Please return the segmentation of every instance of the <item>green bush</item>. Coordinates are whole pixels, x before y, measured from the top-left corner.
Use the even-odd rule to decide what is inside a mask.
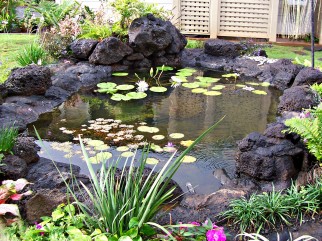
[[[36,43],[32,43],[19,52],[16,58],[16,61],[22,66],[26,66],[32,64],[45,65],[47,62],[47,55],[45,51],[42,47],[42,46]]]
[[[0,153],[9,153],[11,152],[14,145],[17,137],[18,135],[18,130],[17,128],[13,126],[8,126],[10,127],[4,127],[0,128]]]
[[[83,39],[92,39],[101,40],[108,37],[112,36],[113,31],[111,26],[107,24],[96,24],[88,20],[84,22],[81,27],[82,28],[82,32],[78,37],[78,38]]]
[[[186,46],[186,48],[193,48],[191,49],[198,48],[203,48],[204,46],[204,41],[198,40],[191,40],[189,38]]]

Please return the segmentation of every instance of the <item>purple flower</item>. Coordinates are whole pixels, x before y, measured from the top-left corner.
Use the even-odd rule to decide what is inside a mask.
[[[212,229],[207,231],[206,235],[207,241],[226,241],[226,236],[223,230],[223,228],[215,228],[217,229]]]
[[[200,226],[200,223],[198,222],[192,221],[194,222],[189,222],[189,224],[191,224],[195,226]]]
[[[37,223],[38,222],[36,222],[35,221],[36,229],[40,230],[44,228],[43,227],[42,225]],[[44,232],[40,232],[40,235],[43,236],[44,236]]]
[[[169,147],[174,147],[175,146],[172,142],[168,142],[168,144],[164,146]]]
[[[301,119],[306,118],[310,118],[311,117],[311,113],[309,111],[307,112],[301,112],[299,116]]]

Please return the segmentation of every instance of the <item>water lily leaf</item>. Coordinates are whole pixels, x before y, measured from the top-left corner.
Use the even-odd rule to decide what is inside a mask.
[[[142,126],[140,126],[136,129],[141,132],[155,133],[159,132],[159,129],[156,127]]]
[[[199,76],[195,78],[197,79],[201,82],[214,83],[219,81],[221,79],[217,78],[209,77],[208,77]]]
[[[120,152],[124,152],[129,150],[129,147],[127,146],[121,146],[115,149]]]
[[[95,146],[95,150],[100,151],[108,150],[110,147],[108,145],[104,144],[104,145]]]
[[[168,89],[164,87],[160,87],[154,86],[155,87],[150,87],[150,89],[149,90],[153,92],[166,92],[167,90]]]
[[[176,76],[181,76],[185,77],[192,76],[193,73],[191,72],[178,72],[177,71]]]
[[[120,94],[115,94],[111,96],[111,99],[115,101],[121,101],[122,100],[127,101],[131,99],[132,98],[130,98],[127,96]]]
[[[266,87],[270,86],[270,83],[268,82],[264,82],[260,84],[261,86]]]
[[[101,152],[99,153],[95,156],[89,158],[89,161],[94,164],[97,164],[103,161],[104,160],[110,159],[112,157],[112,153],[108,152]]]
[[[208,91],[203,93],[204,95],[213,96],[218,96],[222,94],[221,92],[217,91]]]
[[[203,88],[194,88],[196,89],[192,89],[191,92],[194,93],[203,93],[207,91],[207,89]]]
[[[260,95],[267,95],[267,92],[260,90],[255,90],[253,91],[252,92],[252,93]]]
[[[185,78],[187,77],[181,76],[171,76],[171,79],[172,81],[180,83],[181,82],[187,82],[189,81]]]
[[[199,86],[200,85],[196,82],[191,82],[193,83],[183,83],[182,86],[188,88],[193,88],[191,89],[195,88],[198,88]]]
[[[228,73],[230,74],[225,74],[221,76],[227,78],[233,77],[236,78],[240,75],[236,73]]]
[[[126,96],[132,99],[142,99],[146,97],[147,95],[146,93],[142,92],[130,92],[126,94]]]
[[[211,86],[211,83],[205,82],[197,82],[199,85],[199,87],[206,88]]]
[[[114,76],[128,76],[128,73],[124,72],[116,72],[111,74]]]
[[[161,140],[165,138],[165,136],[163,135],[155,135],[151,137],[153,138],[151,139],[157,140]]]
[[[115,94],[118,90],[116,89],[99,89],[97,90],[96,91],[96,92],[103,93]]]
[[[124,152],[120,155],[123,157],[127,157],[125,158],[130,157],[134,156],[134,153],[129,151],[125,151],[127,152]]]
[[[196,69],[190,68],[182,68],[184,69],[179,69],[178,72],[180,72],[183,73],[181,72],[193,73],[197,71]]]
[[[182,133],[171,133],[169,136],[174,139],[180,139],[184,137],[184,134]]]
[[[87,145],[95,147],[100,146],[105,144],[103,141],[99,140],[89,140],[87,143]]]
[[[246,85],[241,84],[237,84],[234,86],[242,88],[246,87]]]
[[[245,82],[246,84],[255,86],[259,86],[261,84],[254,82]]]
[[[227,86],[221,85],[215,85],[210,89],[215,90],[220,90],[225,88]]]
[[[163,152],[163,150],[160,146],[153,143],[152,143],[150,147],[151,149],[152,150],[156,152],[160,152],[158,153]]]
[[[155,158],[147,158],[146,161],[147,164],[151,165],[155,165],[160,162],[159,161],[159,160]]]
[[[122,84],[124,85],[120,85],[116,86],[116,89],[121,90],[130,90],[135,88],[135,86],[134,85]]]
[[[196,161],[196,158],[192,156],[186,155],[182,160],[183,163],[192,163]]]
[[[161,70],[166,71],[172,71],[173,69],[173,67],[167,66],[159,66],[158,65],[157,70],[163,71]]]
[[[170,152],[171,154],[171,152],[175,152],[177,149],[174,147],[165,147],[162,149],[166,152]]]
[[[183,146],[188,147],[195,141],[189,140],[185,141],[181,141],[180,144]]]
[[[101,82],[103,83],[99,83],[98,82],[97,87],[104,89],[112,89],[116,87],[118,85],[112,82]]]

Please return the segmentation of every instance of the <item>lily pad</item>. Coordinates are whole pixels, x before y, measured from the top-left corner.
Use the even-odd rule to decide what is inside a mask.
[[[196,89],[192,89],[191,92],[194,93],[203,93],[207,91],[207,89],[203,88],[194,88]]]
[[[246,87],[246,85],[241,84],[237,84],[234,86],[242,88]]]
[[[150,87],[150,89],[149,90],[153,92],[166,92],[167,90],[168,89],[164,87],[160,87],[154,86],[155,87]]]
[[[255,90],[251,92],[258,95],[267,95],[267,92],[260,90]]]
[[[176,76],[184,76],[185,77],[192,76],[193,73],[191,72],[178,72],[177,71]]]
[[[159,132],[159,129],[156,127],[142,126],[140,126],[136,129],[141,132],[155,133]]]
[[[208,91],[203,93],[204,95],[213,96],[218,96],[222,94],[221,92],[217,91]]]
[[[151,137],[153,138],[151,139],[158,140],[162,140],[166,137],[163,135],[155,135]]]
[[[231,73],[229,74],[225,74],[221,76],[227,78],[233,77],[236,78],[240,75],[236,73]]]
[[[126,94],[126,96],[132,99],[142,99],[146,97],[147,95],[146,93],[142,92],[130,92]]]
[[[201,82],[214,83],[219,81],[221,79],[217,78],[209,77],[208,77],[199,76],[195,78],[197,79]]]
[[[162,149],[166,152],[170,152],[171,154],[171,152],[175,152],[177,149],[174,147],[165,147]]]
[[[197,71],[196,69],[190,68],[182,68],[184,69],[179,69],[178,72],[186,72],[189,73],[187,72],[193,73]]]
[[[193,83],[183,83],[182,86],[188,88],[193,88],[191,89],[195,88],[198,88],[199,86],[200,85],[196,82],[191,82]]]
[[[181,141],[180,144],[183,146],[188,147],[195,141],[189,140],[185,141]]]
[[[172,71],[173,69],[173,67],[167,66],[159,66],[158,65],[157,70],[164,71]]]
[[[259,86],[261,84],[254,82],[245,82],[246,84],[254,86]]]
[[[134,153],[129,151],[125,151],[127,152],[123,152],[121,155],[122,157],[126,157],[126,158],[134,156]]]
[[[205,82],[197,82],[199,85],[199,87],[206,88],[211,86],[211,83]]]
[[[129,147],[127,146],[121,146],[115,149],[120,152],[124,152],[129,150]]]
[[[110,147],[108,145],[104,144],[104,145],[95,146],[95,150],[100,151],[104,151],[109,149]]]
[[[96,92],[103,93],[115,94],[118,90],[116,89],[104,89],[100,88],[102,89],[97,89]]]
[[[182,160],[183,163],[192,163],[196,161],[196,158],[192,156],[186,155]]]
[[[97,87],[104,89],[112,89],[116,87],[118,85],[112,82],[102,82],[100,83],[99,84],[98,82]]]
[[[103,161],[111,158],[112,157],[112,153],[108,152],[101,152],[99,153],[95,156],[94,157],[90,157],[89,160],[92,163],[97,164]]]
[[[146,161],[147,164],[151,165],[155,165],[159,163],[159,160],[155,158],[147,158]]]
[[[162,152],[163,152],[163,150],[160,146],[153,143],[152,143],[150,147],[151,149],[152,150],[159,153]]]
[[[111,99],[115,101],[120,101],[124,100],[125,101],[131,100],[132,99],[127,96],[120,94],[115,94],[111,96]]]
[[[116,72],[111,75],[115,76],[128,76],[128,73],[124,72]]]
[[[187,82],[189,81],[185,78],[187,77],[181,76],[171,76],[171,80],[175,82],[179,82],[179,83],[183,82]]]
[[[184,134],[182,133],[171,133],[169,136],[174,139],[180,139],[184,137]]]
[[[221,85],[215,85],[210,89],[215,90],[220,90],[225,88],[227,86]]]
[[[122,84],[124,85],[120,85],[116,86],[116,89],[121,90],[130,90],[135,88],[135,86],[134,85]]]
[[[270,86],[270,83],[268,82],[264,82],[260,84],[261,86],[266,87]]]
[[[103,141],[99,140],[90,140],[86,143],[90,146],[91,146],[95,147],[100,146],[105,144]]]

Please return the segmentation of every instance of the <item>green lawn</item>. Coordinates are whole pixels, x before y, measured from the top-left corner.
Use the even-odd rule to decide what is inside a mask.
[[[272,45],[272,47],[269,47],[265,48],[267,54],[269,58],[275,59],[279,59],[284,58],[295,60],[296,56],[300,61],[302,63],[306,60],[311,61],[311,52],[307,50],[304,49],[304,47],[283,46],[277,45]],[[322,71],[322,51],[316,51],[315,54],[315,66],[320,68]]]
[[[0,63],[1,61],[0,70],[0,83],[3,83],[7,78],[10,73],[10,70],[15,67],[19,66],[17,62],[16,63],[15,58],[19,50],[23,49],[24,46],[28,45],[37,40],[38,36],[34,34],[11,34],[1,33],[0,36]]]

